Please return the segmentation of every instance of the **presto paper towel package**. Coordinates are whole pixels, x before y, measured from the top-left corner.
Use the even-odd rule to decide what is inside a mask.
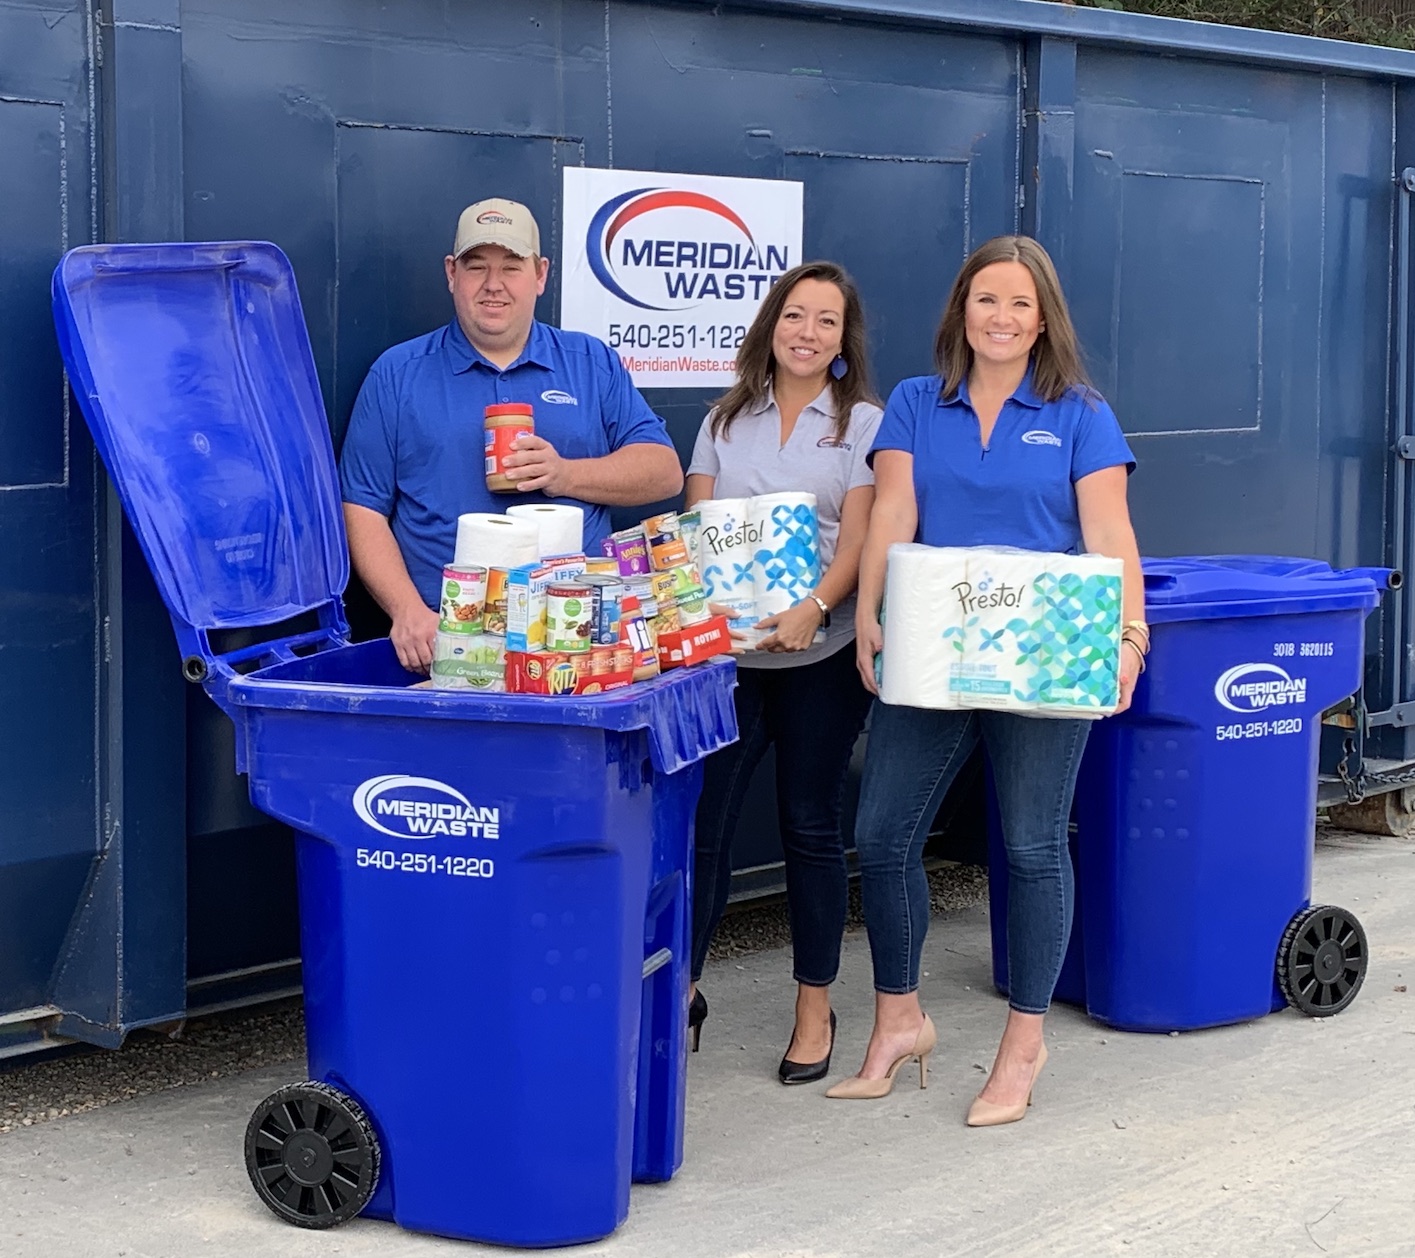
[[[1098,718],[1112,713],[1118,701],[1122,565],[1119,560],[1090,555],[1067,555],[1003,548],[937,548],[909,543],[889,547],[880,694],[885,703],[932,709],[999,709],[1032,715]]]
[[[816,496],[803,493],[782,493],[751,498],[704,500],[696,506],[700,515],[696,551],[708,602],[730,609],[732,630],[748,635],[749,644],[765,636],[768,631],[753,633],[751,627],[765,617],[780,614],[810,595],[822,577]],[[817,633],[816,641],[824,641],[824,631]]]

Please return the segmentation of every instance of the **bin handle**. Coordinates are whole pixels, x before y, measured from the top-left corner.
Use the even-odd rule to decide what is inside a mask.
[[[650,760],[656,773],[672,774],[704,759],[713,752],[735,741],[738,735],[736,716],[732,695],[735,680],[726,685],[667,691],[673,698],[655,705],[653,716],[646,729],[649,743]],[[705,713],[702,708],[710,704],[713,710]],[[696,667],[717,667],[710,663]]]

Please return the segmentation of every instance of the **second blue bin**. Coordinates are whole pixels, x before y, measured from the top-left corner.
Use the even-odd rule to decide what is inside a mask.
[[[1385,570],[1336,571],[1312,559],[1225,557],[1145,561],[1146,606],[1153,648],[1128,712],[1096,723],[1088,741],[1073,808],[1072,855],[1077,874],[1075,919],[1056,998],[1083,1005],[1093,1017],[1117,1028],[1148,1031],[1192,1029],[1249,1020],[1291,1003],[1311,1014],[1335,1013],[1353,999],[1366,969],[1366,941],[1358,921],[1343,909],[1310,906],[1321,713],[1359,688],[1364,660],[1364,622],[1392,575]],[[1006,862],[995,818],[989,830],[994,981],[1006,993]]]

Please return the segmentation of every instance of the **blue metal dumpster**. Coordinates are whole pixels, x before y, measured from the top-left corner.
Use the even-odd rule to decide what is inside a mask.
[[[1057,258],[1091,369],[1136,448],[1135,515],[1146,553],[1308,553],[1341,567],[1372,562],[1410,570],[1415,480],[1408,212],[1415,167],[1415,54],[1028,0],[757,0],[739,5],[612,0],[404,0],[394,7],[350,0],[0,0],[0,273],[0,539],[0,622],[0,1046],[0,1055],[63,1039],[117,1045],[134,1027],[177,1024],[190,1013],[299,988],[292,834],[256,811],[232,766],[234,727],[174,668],[165,609],[69,398],[50,326],[48,279],[65,249],[95,240],[269,239],[290,256],[301,286],[321,393],[337,446],[361,379],[379,352],[450,317],[441,261],[457,211],[488,191],[524,199],[540,216],[553,276],[538,313],[554,323],[567,244],[559,227],[562,169],[573,165],[794,179],[804,184],[804,250],[848,265],[865,293],[878,387],[928,369],[932,333],[948,281],[968,250],[1000,231],[1028,230]],[[1411,601],[1391,597],[1369,625],[1363,703],[1324,735],[1322,799],[1415,780],[1415,679],[1407,665]],[[744,820],[740,858],[769,880],[777,849],[770,791],[758,792]],[[650,396],[686,455],[711,393],[675,390]],[[861,206],[934,206],[926,228],[892,235],[860,230]]]
[[[257,1109],[246,1134],[246,1160],[255,1189],[277,1214],[301,1226],[328,1226],[364,1212],[416,1230],[521,1247],[569,1244],[606,1236],[627,1216],[630,1178],[669,1179],[682,1160],[691,830],[704,756],[736,738],[730,661],[685,670],[621,692],[571,700],[429,691],[399,665],[388,640],[348,645],[338,593],[348,573],[334,464],[290,264],[273,245],[90,246],[67,254],[54,275],[55,319],[71,380],[172,616],[189,679],[201,681],[236,724],[236,769],[248,774],[253,803],[295,828],[311,1082],[280,1090]],[[262,629],[261,642],[223,651],[222,636],[235,629]]]
[[[1314,1016],[1334,1015],[1356,998],[1368,962],[1364,932],[1353,914],[1332,906],[1311,907],[1314,815],[1322,712],[1359,686],[1365,620],[1395,576],[1387,570],[1334,571],[1324,563],[1301,559],[1226,556],[1145,561],[1146,613],[1153,630],[1152,652],[1129,711],[1097,723],[1088,740],[1073,808],[1077,911],[1056,998],[1083,1005],[1093,1017],[1121,1029],[1151,1031],[1193,1029],[1255,1018],[1288,1004]],[[1006,862],[994,814],[990,874],[994,982],[1006,992]]]

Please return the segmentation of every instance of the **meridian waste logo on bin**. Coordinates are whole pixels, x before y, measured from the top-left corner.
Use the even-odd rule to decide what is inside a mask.
[[[1234,712],[1247,713],[1263,711],[1271,707],[1306,704],[1307,678],[1293,677],[1281,667],[1266,663],[1247,663],[1230,668],[1219,677],[1214,688],[1215,696],[1223,706]]]
[[[421,839],[444,837],[499,839],[499,808],[474,806],[460,791],[438,780],[402,774],[392,774],[368,779],[357,787],[353,796],[353,808],[362,821],[376,831],[400,839]]]

